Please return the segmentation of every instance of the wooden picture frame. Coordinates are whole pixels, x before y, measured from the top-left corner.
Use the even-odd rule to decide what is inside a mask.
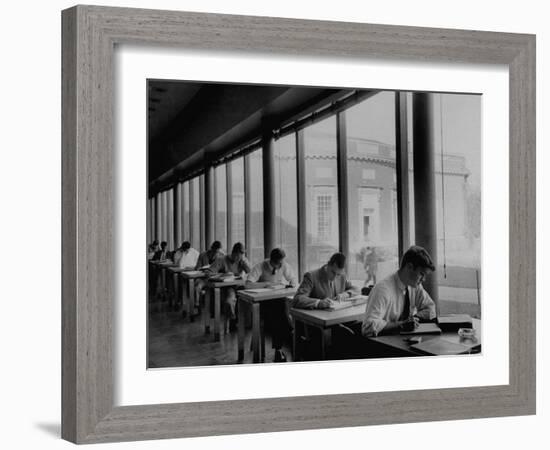
[[[379,424],[535,414],[535,35],[319,21],[87,6],[76,6],[62,12],[62,203],[63,207],[62,338],[62,437],[76,443],[87,443],[358,426]],[[509,69],[509,146],[510,266],[509,293],[509,384],[493,386],[207,402],[114,407],[113,396],[113,204],[113,96],[113,53],[115,44],[151,44],[201,50],[208,49],[363,58],[374,57],[440,62],[445,61],[484,64],[505,64]]]

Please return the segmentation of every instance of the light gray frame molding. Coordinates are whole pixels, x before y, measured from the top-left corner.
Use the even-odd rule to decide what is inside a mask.
[[[62,12],[62,202],[63,206],[62,333],[62,438],[78,443],[86,443],[357,426],[379,424],[535,414],[535,39],[533,35],[225,15],[87,6],[77,6]],[[113,52],[115,44],[150,44],[197,49],[231,50],[340,58],[380,57],[420,61],[441,61],[507,65],[509,69],[510,101],[510,219],[510,288],[509,384],[497,386],[226,401],[113,407],[113,325],[114,265],[112,252],[114,211]]]

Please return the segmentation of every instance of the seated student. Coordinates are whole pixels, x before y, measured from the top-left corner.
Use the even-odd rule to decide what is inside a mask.
[[[178,250],[180,253],[177,257],[177,263],[176,260],[176,255],[174,258],[174,263],[178,264],[179,268],[191,270],[195,268],[199,254],[199,252],[191,247],[190,241],[185,241]]]
[[[218,257],[210,267],[209,272],[214,274],[219,273],[232,273],[236,276],[241,276],[243,272],[248,274],[251,270],[249,262],[245,255],[244,245],[238,241],[233,247],[230,255]],[[235,313],[236,299],[236,295],[235,288],[231,287],[227,287],[222,289],[222,300],[226,316],[230,319],[230,331],[236,331],[236,317]]]
[[[247,284],[258,282],[267,282],[272,285],[279,284],[289,285],[293,287],[297,285],[297,280],[290,265],[284,260],[286,256],[285,252],[279,248],[275,248],[270,253],[270,258],[262,262],[255,265],[252,269],[247,279]],[[261,303],[261,312],[264,317],[266,327],[271,333],[273,340],[272,346],[275,350],[274,362],[286,362],[286,357],[281,350],[284,341],[290,334],[292,330],[285,301],[275,300]]]
[[[164,261],[168,259],[168,256],[167,243],[166,241],[162,241],[160,247],[160,249],[156,251],[152,259],[156,261]]]
[[[199,255],[195,268],[196,271],[203,267],[212,265],[219,256],[224,256],[224,252],[222,250],[222,246],[220,241],[214,241],[209,249]]]
[[[335,253],[331,257],[327,264],[316,270],[305,273],[304,277],[292,302],[292,306],[296,308],[309,309],[327,309],[331,307],[335,301],[342,301],[359,294],[359,289],[351,284],[347,279],[344,271],[346,258],[344,254],[340,253]]]
[[[195,268],[195,270],[199,270],[203,267],[210,266],[215,262],[217,258],[225,256],[222,250],[222,246],[220,241],[214,241],[209,249],[199,255]],[[199,299],[201,295],[204,295],[204,290],[206,286],[206,279],[197,279],[195,282],[195,286],[196,298]]]
[[[376,336],[381,333],[389,333],[396,332],[402,329],[413,329],[418,326],[419,320],[433,320],[436,316],[435,304],[429,295],[423,288],[421,284],[425,277],[435,270],[431,257],[425,249],[419,246],[412,246],[405,253],[402,258],[399,270],[376,284],[370,294],[362,325],[362,336]]]
[[[159,250],[159,244],[158,240],[155,239],[148,247],[147,254],[147,259],[150,260],[154,257],[155,253]]]

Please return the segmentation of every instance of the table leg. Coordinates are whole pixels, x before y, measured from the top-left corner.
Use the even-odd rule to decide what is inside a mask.
[[[196,295],[195,288],[195,281],[194,279],[190,279],[188,283],[189,287],[189,299],[190,297],[189,306],[189,318],[190,322],[194,322],[194,310],[196,301],[195,296]]]
[[[189,309],[188,304],[189,306],[188,286],[188,281],[184,279],[182,281],[182,296],[181,294],[182,300],[182,315],[184,310],[189,316]]]
[[[212,290],[208,287],[207,286],[205,293],[205,313],[204,322],[205,334],[209,334],[210,333],[211,313],[210,302],[211,292]]]
[[[220,288],[214,288],[214,340],[219,342],[220,338],[220,317],[221,301]]]
[[[260,327],[260,357],[262,362],[266,361],[265,360],[265,330],[264,321],[262,318],[260,321],[261,326]]]
[[[256,363],[260,362],[260,303],[253,303],[252,307],[253,311],[252,312],[252,333],[253,355],[253,362]]]
[[[173,297],[174,303],[174,307],[178,306],[177,305],[179,288],[179,277],[178,273],[174,272],[173,275],[174,293]]]
[[[293,336],[293,340],[292,355],[293,361],[298,361],[297,348],[297,334],[298,336],[297,327],[297,323],[296,319],[292,316]]]
[[[321,332],[321,359],[324,360],[326,359],[326,355],[327,351],[330,346],[331,342],[332,333],[330,328],[320,328]]]
[[[245,324],[245,312],[244,307],[245,303],[242,299],[238,299],[238,316],[239,314],[238,321],[238,361],[240,362],[244,360],[244,346]]]

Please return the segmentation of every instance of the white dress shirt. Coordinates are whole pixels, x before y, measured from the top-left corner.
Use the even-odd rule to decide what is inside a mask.
[[[179,260],[178,264],[180,268],[184,268],[188,267],[195,268],[199,256],[199,252],[193,248],[189,248],[186,252],[182,252],[182,254]]]
[[[413,314],[421,319],[430,320],[436,317],[435,303],[421,285],[417,287],[406,286],[399,277],[397,272],[376,284],[370,293],[362,325],[362,334],[365,336],[376,336],[384,329],[388,322],[394,322],[398,321],[402,314],[405,306],[405,294],[407,289],[409,290],[410,306],[409,314]]]

